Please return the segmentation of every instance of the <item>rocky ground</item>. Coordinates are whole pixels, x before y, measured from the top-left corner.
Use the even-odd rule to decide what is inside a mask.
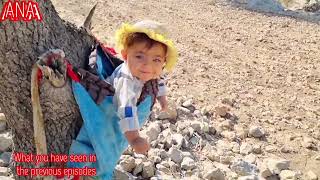
[[[151,19],[166,23],[179,50],[179,62],[174,72],[168,76],[169,97],[172,111],[169,116],[155,111],[142,132],[150,141],[153,149],[146,155],[135,155],[129,148],[122,156],[116,171],[116,177],[120,179],[211,179],[215,180],[232,179],[306,179],[315,180],[320,178],[320,57],[319,47],[320,37],[319,21],[319,14],[289,11],[280,6],[269,3],[275,1],[205,0],[192,1],[186,0],[140,1],[134,0],[124,1],[114,0],[104,1],[100,0],[74,1],[53,0],[53,2],[62,18],[80,26],[93,4],[99,2],[93,22],[93,32],[98,38],[112,46],[114,30],[123,22],[133,22],[143,19]],[[10,136],[3,128],[0,139],[2,166],[7,166],[11,146],[2,146],[2,140]]]

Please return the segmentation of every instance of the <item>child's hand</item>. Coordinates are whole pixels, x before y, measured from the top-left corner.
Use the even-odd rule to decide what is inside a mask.
[[[125,135],[129,143],[136,153],[143,154],[147,152],[150,148],[150,146],[146,139],[142,138],[137,130],[133,131],[129,131],[125,132]]]
[[[132,142],[131,146],[134,150],[137,153],[141,154],[145,154],[150,148],[150,146],[147,140],[141,137],[138,137],[137,139]]]

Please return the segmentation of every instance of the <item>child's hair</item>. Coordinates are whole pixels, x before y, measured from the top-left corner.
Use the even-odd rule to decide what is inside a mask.
[[[161,44],[165,51],[166,53],[167,51],[167,46],[164,44],[160,42],[154,40],[150,38],[144,33],[136,32],[137,33],[132,33],[127,37],[126,42],[126,48],[130,47],[136,43],[140,43],[142,42],[146,43],[146,48],[149,49],[154,46],[154,45],[158,43]]]

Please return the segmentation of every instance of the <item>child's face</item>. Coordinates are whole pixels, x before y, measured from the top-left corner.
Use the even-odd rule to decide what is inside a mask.
[[[163,67],[165,63],[166,53],[165,49],[162,44],[158,43],[155,43],[152,47],[148,49],[145,42],[138,42],[140,43],[135,43],[131,46],[121,52],[123,57],[127,62],[129,68],[133,76],[145,82],[159,77],[161,75]]]

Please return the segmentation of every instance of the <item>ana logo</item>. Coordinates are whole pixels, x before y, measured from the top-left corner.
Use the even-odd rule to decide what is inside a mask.
[[[34,2],[30,0],[26,1],[24,0],[20,1],[16,0],[13,2],[10,1],[12,0],[8,0],[4,5],[0,16],[0,21],[4,21],[8,19],[11,21],[28,21],[35,20],[40,21],[42,20],[42,16],[37,2]]]

